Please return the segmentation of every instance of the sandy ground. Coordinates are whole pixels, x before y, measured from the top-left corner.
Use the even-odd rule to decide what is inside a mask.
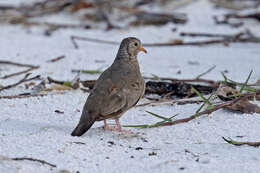
[[[103,130],[101,122],[97,122],[83,137],[71,137],[70,133],[76,125],[81,114],[81,110],[88,94],[78,90],[66,92],[62,95],[51,95],[46,97],[19,99],[0,99],[0,173],[34,173],[37,169],[38,173],[58,172],[62,170],[66,170],[72,173],[81,172],[158,172],[164,173],[177,172],[231,172],[241,173],[258,172],[260,168],[260,149],[247,146],[237,147],[226,143],[222,140],[222,136],[244,141],[259,141],[260,137],[260,114],[243,114],[220,110],[209,115],[202,116],[188,123],[173,126],[148,129],[130,129],[135,133],[128,135]],[[117,51],[118,46],[79,42],[80,49],[76,50],[70,41],[70,35],[76,35],[118,41],[129,36],[136,36],[146,43],[161,42],[179,38],[178,33],[172,32],[173,23],[162,27],[150,27],[132,28],[128,30],[114,30],[106,32],[102,30],[59,30],[50,37],[43,36],[44,28],[28,28],[1,25],[0,40],[0,59],[36,65],[41,65],[40,69],[33,71],[33,75],[39,74],[43,77],[49,76],[61,80],[71,80],[75,75],[70,69],[104,69],[111,64]],[[215,64],[215,69],[204,77],[209,79],[222,80],[221,71],[228,70],[228,76],[237,81],[245,81],[251,69],[254,70],[250,82],[255,81],[260,78],[260,51],[259,44],[233,44],[228,47],[220,45],[204,47],[171,47],[147,48],[149,54],[139,54],[139,60],[142,73],[146,76],[156,75],[161,77],[192,78],[203,72]],[[200,31],[216,33],[235,33],[246,28],[233,29],[227,26],[215,26],[212,15],[225,13],[225,10],[213,10],[213,6],[205,1],[200,1],[178,11],[187,12],[190,20],[187,25],[177,26],[178,31]],[[123,125],[134,124],[147,124],[156,122],[159,120],[147,114],[145,109],[162,115],[169,116],[179,113],[178,119],[193,114],[200,105],[193,104],[189,105],[170,105],[150,106],[134,108],[127,112],[120,120]],[[30,157],[44,160],[56,165],[56,168],[30,161],[11,161],[5,157]],[[22,85],[15,88],[1,92],[1,95],[13,95],[26,91]],[[250,20],[245,23],[247,28],[260,35],[259,23]],[[0,75],[8,74],[23,69],[0,65]],[[1,85],[11,84],[23,77],[19,76],[5,80],[0,80]],[[66,58],[55,63],[49,63],[45,61],[64,54]],[[81,75],[81,79],[96,79],[99,75]],[[61,110],[65,114],[57,114],[54,110]],[[64,16],[64,21],[70,20]],[[181,70],[181,74],[176,73]],[[20,0],[15,3],[23,2]]]

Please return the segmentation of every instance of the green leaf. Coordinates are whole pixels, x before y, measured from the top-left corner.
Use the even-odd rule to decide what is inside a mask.
[[[224,141],[226,141],[228,143],[239,146],[242,145],[247,145],[255,147],[259,147],[260,146],[260,142],[244,142],[236,141],[230,138],[226,139],[227,138],[222,137]]]
[[[239,93],[240,92],[241,94],[244,89],[246,85],[247,86],[249,80],[253,72],[253,70],[251,70],[245,82],[240,89]]]
[[[193,87],[191,87],[194,92],[200,97],[202,98],[204,102],[208,104],[208,109],[212,109],[214,106],[213,107],[212,103],[210,103],[209,99],[210,97],[207,99],[197,90]]]
[[[93,70],[81,69],[83,70],[72,70],[72,72],[77,72],[77,73],[81,72],[82,73],[93,74],[97,74],[102,73],[102,70],[101,69]]]
[[[161,116],[158,117],[158,115],[154,113],[151,114],[151,112],[147,111],[146,112],[150,113],[150,114],[159,118],[160,117],[160,118],[165,120],[161,121],[160,121],[156,123],[149,125],[145,124],[139,125],[123,125],[123,127],[133,127],[148,128],[153,128],[161,126],[161,125],[166,122],[173,121],[171,120],[179,114],[176,114],[170,117],[171,118],[166,118]]]
[[[226,76],[222,71],[221,73],[224,79],[224,82],[227,83],[228,78]]]
[[[153,76],[153,80],[159,80],[159,77],[156,75],[154,74],[150,74]]]
[[[66,81],[62,84],[69,87],[71,87],[72,83],[71,81]]]
[[[165,117],[157,114],[149,111],[144,111],[158,118],[162,119],[166,121],[171,121],[171,119]]]
[[[93,74],[98,74],[103,72],[100,70],[83,70],[80,72],[84,73]]]

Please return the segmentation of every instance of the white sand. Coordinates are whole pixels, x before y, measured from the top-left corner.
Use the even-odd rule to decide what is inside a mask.
[[[71,137],[70,133],[78,122],[81,113],[76,110],[81,110],[88,95],[79,90],[67,92],[63,95],[52,95],[44,97],[6,100],[0,98],[0,172],[5,173],[42,173],[57,172],[63,169],[73,172],[121,172],[168,172],[233,172],[240,173],[259,172],[260,166],[260,149],[247,146],[236,147],[223,141],[222,136],[244,141],[260,141],[260,114],[243,114],[220,110],[209,115],[202,116],[187,123],[174,126],[146,129],[130,129],[137,135],[122,135],[102,129],[102,122],[97,122],[83,137]],[[75,50],[70,41],[70,34],[117,41],[129,36],[136,36],[144,42],[163,42],[180,37],[172,31],[173,23],[162,27],[148,27],[134,28],[127,30],[114,30],[107,32],[100,30],[59,30],[50,37],[43,36],[44,28],[37,28],[27,29],[22,27],[1,25],[0,40],[0,59],[36,65],[41,65],[40,69],[33,71],[33,75],[39,74],[43,77],[49,76],[61,80],[70,80],[76,75],[71,73],[71,69],[89,69],[106,68],[111,64],[119,46],[105,45],[79,41],[80,50]],[[260,78],[260,44],[233,44],[228,47],[220,45],[201,47],[171,47],[147,48],[148,54],[140,53],[139,58],[142,73],[146,76],[157,75],[161,77],[192,78],[214,65],[217,65],[215,69],[204,77],[209,79],[222,80],[221,71],[228,70],[228,76],[234,80],[244,82],[252,68],[254,72],[250,81],[253,82]],[[189,18],[187,25],[177,26],[178,31],[200,31],[216,33],[234,33],[245,28],[234,29],[227,26],[216,26],[212,18],[212,14],[224,14],[225,10],[215,10],[212,5],[205,1],[201,1],[178,11],[188,12]],[[193,114],[200,105],[193,104],[191,105],[164,105],[152,107],[148,106],[130,109],[121,119],[121,124],[146,124],[153,123],[159,120],[144,112],[147,110],[167,116],[179,113],[178,119]],[[44,160],[56,165],[56,168],[29,161],[10,161],[1,158],[1,157],[31,157]],[[246,21],[246,27],[260,35],[260,24],[252,20]],[[6,67],[0,65],[0,75],[8,74],[23,69],[10,66]],[[9,95],[24,92],[24,86],[22,85],[16,88],[4,91],[0,94]],[[22,75],[6,80],[0,80],[1,85],[10,84],[22,78]],[[45,61],[64,54],[66,58],[55,63],[49,63]],[[98,75],[82,75],[81,79],[96,79]],[[189,65],[189,61],[198,62],[198,65]],[[64,114],[58,114],[53,111],[58,110],[64,111]],[[96,63],[95,60],[104,60],[104,63]],[[141,146],[144,150],[135,150]],[[149,156],[154,151],[157,155]],[[82,142],[85,144],[77,144],[73,142]],[[241,139],[235,136],[244,136]],[[181,74],[176,73],[181,69]],[[20,0],[15,3],[23,2]]]

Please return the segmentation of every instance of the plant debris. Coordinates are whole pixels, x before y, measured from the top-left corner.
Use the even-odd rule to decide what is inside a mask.
[[[187,18],[185,14],[169,14],[145,12],[140,12],[135,14],[136,18],[136,21],[131,22],[130,25],[136,26],[141,25],[162,25],[166,24],[170,22],[174,23],[183,24],[187,22]]]
[[[222,137],[224,141],[225,141],[230,144],[238,146],[245,145],[247,145],[255,147],[259,147],[260,146],[260,142],[246,142],[236,141],[230,138],[226,139],[225,137]]]
[[[6,61],[0,60],[0,64],[11,65],[19,67],[27,67],[28,69],[18,72],[17,72],[10,74],[0,77],[0,79],[5,79],[16,76],[26,73],[30,72],[31,71],[39,68],[41,66],[36,66],[32,65],[19,63],[8,61]]]
[[[209,94],[216,90],[217,89],[216,87],[199,85],[186,83],[182,82],[166,82],[148,81],[146,84],[146,89],[145,94],[157,94],[161,96],[163,96],[169,93],[172,93],[168,96],[178,97],[176,98],[190,97],[195,96],[195,94],[192,90],[191,88],[193,87],[200,91],[201,93],[205,94]]]
[[[152,152],[147,155],[151,156],[156,156],[158,154],[156,152]]]
[[[38,159],[27,157],[14,157],[16,158],[11,158],[11,160],[18,161],[23,161],[24,160],[37,162],[43,164],[48,165],[52,167],[57,167],[57,166],[46,161]]]
[[[46,61],[48,62],[52,62],[52,63],[60,60],[65,58],[65,55],[61,55],[63,56],[59,56],[53,59]]]
[[[19,81],[13,84],[8,85],[0,88],[0,92],[4,90],[12,88],[17,86],[21,84],[21,83],[28,82],[28,81],[40,79],[40,75],[35,76],[31,78],[28,78],[30,74],[29,72],[28,74],[27,74]]]

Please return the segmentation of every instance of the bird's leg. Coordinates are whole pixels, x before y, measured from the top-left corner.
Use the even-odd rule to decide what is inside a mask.
[[[119,121],[119,118],[115,118],[115,121],[118,128],[117,127],[117,131],[124,133],[133,133],[131,131],[127,130],[123,130],[121,125]]]
[[[104,120],[104,130],[108,130],[109,126],[107,124],[106,120]]]
[[[122,132],[122,127],[119,121],[119,118],[116,118],[115,121],[118,128],[117,130],[120,132]]]
[[[114,131],[115,129],[115,128],[108,125],[105,119],[104,122],[104,130],[109,130]]]

